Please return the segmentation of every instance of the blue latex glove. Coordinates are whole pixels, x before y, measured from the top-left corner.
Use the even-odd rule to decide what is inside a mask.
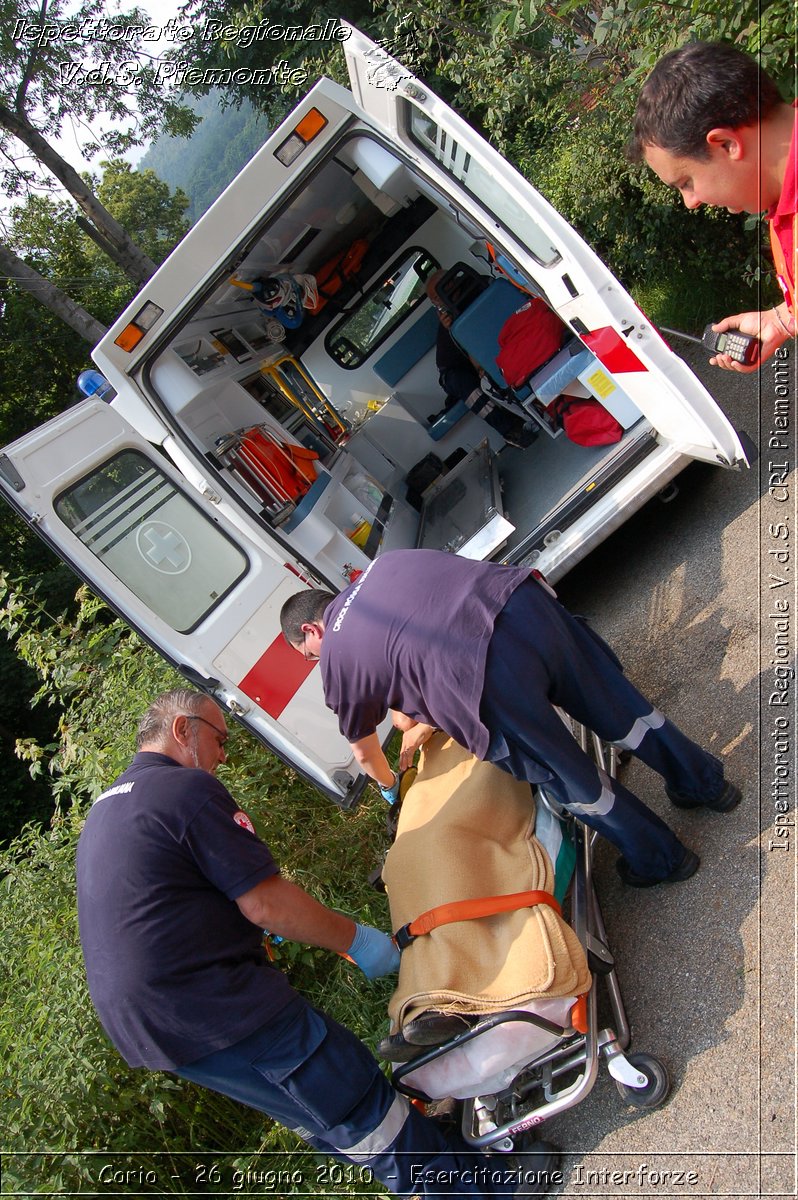
[[[398,971],[400,959],[399,951],[389,935],[370,926],[357,924],[354,938],[347,953],[368,979],[375,979],[386,974]]]
[[[396,802],[399,796],[400,784],[400,779],[398,774],[394,774],[394,783],[389,787],[379,786],[380,793],[385,801],[390,805]]]

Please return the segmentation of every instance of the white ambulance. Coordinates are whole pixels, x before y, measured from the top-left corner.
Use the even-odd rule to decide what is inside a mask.
[[[104,398],[90,397],[11,445],[0,454],[0,488],[17,511],[91,588],[198,687],[205,689],[281,758],[343,806],[353,804],[365,781],[324,702],[317,669],[284,644],[277,619],[283,601],[305,583],[340,591],[384,549],[419,546],[536,567],[554,582],[696,458],[736,469],[747,463],[737,433],[693,374],[665,343],[603,263],[535,189],[424,84],[353,28],[344,44],[352,91],[325,79],[316,85],[173,252],[93,352],[110,387]],[[499,409],[516,417],[529,445],[514,446],[461,401],[446,408],[435,364],[440,315],[427,295],[427,279],[441,271],[452,298],[450,337],[490,384]],[[505,323],[535,297],[562,322],[562,346],[524,385],[507,386],[496,363]],[[552,415],[561,392],[596,401],[619,423],[613,443],[589,447],[569,439]]]

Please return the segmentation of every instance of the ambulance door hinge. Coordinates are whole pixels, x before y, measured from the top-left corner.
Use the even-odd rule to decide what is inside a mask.
[[[199,488],[200,494],[212,504],[217,505],[221,502],[221,495],[213,489],[206,479],[202,479],[199,483]]]
[[[13,463],[6,454],[0,454],[0,476],[17,492],[23,491],[26,485],[24,480]]]

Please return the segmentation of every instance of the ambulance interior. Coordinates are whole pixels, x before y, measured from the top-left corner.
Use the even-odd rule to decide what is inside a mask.
[[[619,442],[603,446],[576,445],[555,424],[550,407],[563,390],[587,398],[591,365],[599,366],[572,330],[563,326],[563,348],[523,386],[498,393],[526,428],[527,448],[509,445],[491,425],[459,403],[446,410],[434,354],[440,319],[425,290],[428,277],[441,269],[476,283],[451,327],[452,337],[495,382],[505,383],[496,365],[497,339],[507,313],[526,304],[537,289],[506,260],[493,261],[484,230],[471,223],[446,196],[372,137],[361,133],[343,140],[281,207],[268,209],[268,222],[227,262],[215,285],[150,366],[150,385],[195,446],[253,511],[333,584],[355,577],[381,549],[419,545],[533,565],[541,550],[653,447],[655,431],[617,387],[614,411],[623,429]],[[318,284],[318,302],[302,309],[296,327],[284,328],[258,294],[258,281],[310,275]],[[558,252],[542,236],[543,253],[556,261]]]

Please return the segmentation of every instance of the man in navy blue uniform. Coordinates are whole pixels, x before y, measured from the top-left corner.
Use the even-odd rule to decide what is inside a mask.
[[[610,778],[579,747],[554,706],[618,746],[629,750],[663,776],[671,803],[680,808],[706,807],[726,813],[740,801],[739,789],[724,780],[723,764],[684,735],[629,682],[612,650],[583,620],[570,614],[528,568],[483,563],[429,549],[385,552],[340,596],[318,588],[295,594],[282,606],[281,625],[286,640],[307,658],[319,658],[326,703],[333,710],[362,770],[377,782],[387,799],[393,799],[399,784],[384,755],[377,730],[390,708],[424,725],[441,728],[480,759],[493,762],[517,778],[543,785],[560,803],[622,850],[616,869],[626,884],[642,887],[685,880],[696,871],[700,861],[652,811],[618,781]]]
[[[370,979],[398,969],[398,952],[389,936],[323,906],[280,874],[269,850],[214,772],[225,759],[226,725],[220,708],[208,697],[184,688],[160,695],[142,718],[137,735],[138,752],[127,770],[94,803],[80,837],[77,858],[78,909],[81,940],[91,996],[106,1033],[130,1066],[171,1071],[271,1115],[320,1151],[371,1167],[375,1176],[396,1194],[527,1195],[529,1180],[518,1181],[517,1164],[467,1152],[466,1143],[423,1116],[390,1086],[373,1057],[353,1034],[307,1002],[266,958],[262,930],[349,955]]]

